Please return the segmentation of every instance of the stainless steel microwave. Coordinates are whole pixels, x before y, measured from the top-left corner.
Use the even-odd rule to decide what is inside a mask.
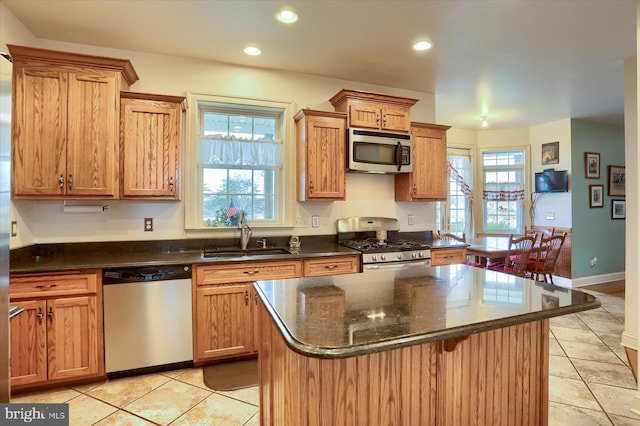
[[[350,128],[348,134],[348,159],[347,170],[354,172],[392,174],[413,172],[413,165],[412,154],[413,150],[412,135],[407,133],[397,133],[354,128]]]

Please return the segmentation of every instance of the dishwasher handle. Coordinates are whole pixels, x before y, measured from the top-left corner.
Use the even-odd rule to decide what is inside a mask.
[[[192,265],[184,265],[163,265],[104,269],[103,272],[103,284],[106,285],[112,284],[133,283],[160,281],[182,279],[192,279]]]

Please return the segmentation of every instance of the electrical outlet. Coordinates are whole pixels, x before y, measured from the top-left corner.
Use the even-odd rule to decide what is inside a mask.
[[[10,234],[11,237],[16,237],[17,235],[17,221],[11,221]]]
[[[548,220],[555,220],[555,212],[545,212],[545,219]]]
[[[153,218],[145,218],[144,221],[144,230],[145,232],[150,231],[148,232],[153,231]]]
[[[312,227],[317,228],[321,225],[320,224],[319,215],[313,215],[312,218]]]
[[[296,217],[295,220],[295,226],[298,227],[307,227],[307,218],[305,217]]]
[[[415,215],[413,214],[409,214],[408,217],[408,225],[414,225],[415,223]]]
[[[596,258],[595,256],[590,259],[590,266],[594,268],[597,263],[597,256]]]

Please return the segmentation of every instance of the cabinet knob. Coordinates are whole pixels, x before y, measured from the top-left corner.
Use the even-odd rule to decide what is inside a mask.
[[[172,193],[174,189],[174,178],[172,177],[170,177],[169,182],[169,189]]]
[[[42,324],[43,317],[42,308],[39,308],[38,311],[37,317],[40,324]]]
[[[61,173],[58,179],[59,187],[62,189],[64,186],[64,178],[62,174]]]
[[[71,174],[70,173],[68,180],[68,188],[71,189],[72,189],[73,182],[73,178]]]
[[[248,305],[249,299],[248,291],[245,291],[244,299],[245,301],[245,305],[249,306]]]
[[[47,315],[50,320],[53,320],[54,316],[53,310],[51,306],[49,309],[48,315]]]

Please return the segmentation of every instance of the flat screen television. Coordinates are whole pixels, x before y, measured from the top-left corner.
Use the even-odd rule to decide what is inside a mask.
[[[539,193],[564,192],[568,192],[568,171],[563,171],[548,170],[535,173],[535,192]]]

